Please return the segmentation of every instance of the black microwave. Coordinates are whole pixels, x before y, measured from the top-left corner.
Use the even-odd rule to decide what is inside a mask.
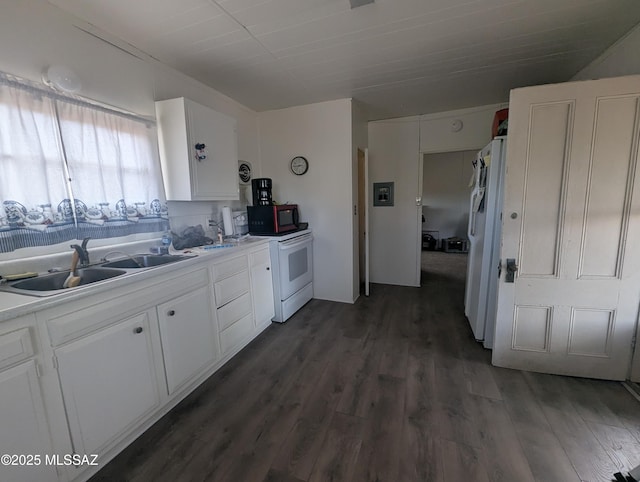
[[[299,219],[298,206],[295,204],[287,204],[285,205],[247,206],[248,228],[250,234],[259,235],[278,235],[297,230],[299,227]]]

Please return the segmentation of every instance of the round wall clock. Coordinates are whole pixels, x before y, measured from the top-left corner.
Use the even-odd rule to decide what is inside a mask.
[[[297,175],[301,175],[305,174],[308,170],[309,166],[308,160],[304,157],[300,156],[295,156],[291,161],[290,168],[293,173]]]

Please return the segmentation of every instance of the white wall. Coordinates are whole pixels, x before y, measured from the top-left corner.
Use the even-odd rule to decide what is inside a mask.
[[[491,139],[491,129],[495,112],[500,109],[508,107],[508,103],[493,104],[464,109],[424,115],[420,116],[420,150],[424,153],[432,153],[467,150],[478,150],[485,146]],[[462,129],[454,133],[451,126],[454,120],[462,120]]]
[[[371,255],[371,281],[378,283],[419,286],[419,275],[420,227],[416,211],[415,197],[423,195],[419,185],[420,174],[419,167],[420,153],[433,153],[466,150],[479,150],[491,140],[491,128],[495,112],[507,104],[492,104],[473,108],[369,123],[370,173],[370,187],[373,182],[395,181],[395,207],[371,207],[370,237]],[[461,120],[464,127],[458,132],[452,132],[451,123],[455,120]]]
[[[472,162],[477,156],[477,150],[424,154],[422,210],[426,220],[422,225],[422,230],[437,231],[437,239],[445,239],[451,237],[467,238],[470,188],[469,182],[473,172]]]
[[[597,58],[574,76],[571,80],[585,80],[636,74],[640,74],[640,23]]]
[[[373,122],[369,124],[369,190],[377,182],[394,182],[394,205],[373,207],[373,191],[370,191],[370,276],[371,282],[411,286],[418,286],[420,281],[416,277],[416,268],[419,263],[417,255],[418,230],[416,196],[420,196],[418,171],[419,163],[419,121],[417,117],[396,120]]]
[[[351,302],[355,299],[353,291],[354,263],[353,239],[352,190],[352,107],[350,99],[339,100],[258,113],[262,167],[262,175],[273,179],[273,199],[279,203],[289,202],[299,204],[302,221],[307,221],[314,234],[314,294],[316,298],[345,302]],[[299,155],[306,157],[310,164],[308,172],[302,176],[296,176],[290,170],[290,159]]]
[[[0,70],[36,81],[41,81],[42,74],[48,65],[65,65],[74,71],[82,81],[80,95],[140,114],[155,117],[154,101],[183,96],[232,116],[238,120],[238,145],[239,157],[252,163],[255,171],[260,172],[257,117],[256,113],[211,88],[160,63],[103,32],[99,32],[92,26],[72,16],[43,0],[3,0],[0,18]],[[185,220],[193,221],[191,215],[199,215],[202,222],[217,216],[221,203],[183,203],[173,205],[172,221],[180,222],[185,215]],[[92,31],[123,47],[132,50],[140,59],[88,34],[80,29]],[[17,258],[26,256],[26,250],[19,250],[6,256]],[[68,250],[67,242],[63,249]]]

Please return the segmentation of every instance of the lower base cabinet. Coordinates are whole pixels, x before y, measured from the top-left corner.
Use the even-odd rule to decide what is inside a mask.
[[[250,254],[250,259],[251,285],[253,304],[253,310],[255,314],[255,323],[257,327],[263,326],[270,323],[275,314],[273,285],[270,256],[269,250],[267,246]]]
[[[24,457],[31,455],[40,455],[40,460],[15,459],[15,464],[7,465],[3,463],[0,467],[0,480],[15,482],[48,482],[57,480],[57,473],[54,465],[46,464],[44,457],[52,453],[49,433],[44,412],[43,398],[40,390],[35,362],[32,360],[9,369],[0,372],[0,454],[5,454]]]
[[[76,455],[90,457],[97,454],[99,466],[60,467],[43,463],[29,467],[0,465],[0,482],[85,481],[152,423],[194,389],[204,377],[212,374],[268,326],[274,311],[268,245],[260,245],[176,273],[171,278],[151,279],[49,307],[30,315],[5,322],[0,333],[0,454]]]
[[[55,350],[63,398],[66,409],[74,451],[81,455],[102,454],[104,448],[135,426],[159,405],[160,399],[150,339],[150,312],[143,312]]]
[[[162,304],[157,307],[168,394],[171,395],[216,361],[219,357],[219,349],[213,319],[210,296],[208,287],[203,287]]]

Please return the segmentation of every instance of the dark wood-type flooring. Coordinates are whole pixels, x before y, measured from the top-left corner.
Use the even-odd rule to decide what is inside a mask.
[[[284,325],[275,324],[97,474],[94,481],[226,481],[233,482],[416,481],[527,482],[609,481],[617,470],[627,471],[640,463],[640,403],[618,383],[521,372],[490,366],[490,353],[474,341],[462,310],[466,255],[434,252],[424,254],[422,288],[373,285],[370,298],[362,297],[353,305],[313,300]]]

